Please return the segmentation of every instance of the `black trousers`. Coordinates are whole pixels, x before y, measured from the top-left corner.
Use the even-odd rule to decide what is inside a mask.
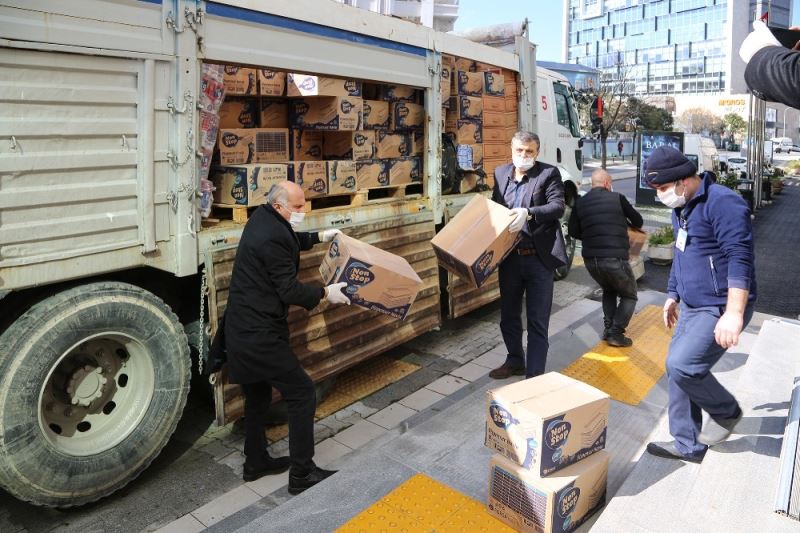
[[[610,335],[620,335],[624,333],[634,313],[637,300],[637,283],[630,265],[627,260],[618,258],[606,258],[584,257],[585,266],[592,277],[603,289],[602,305],[605,325]]]
[[[265,434],[265,426],[272,396],[272,386],[279,391],[288,408],[289,442],[292,474],[303,476],[314,468],[313,458],[314,452],[314,417],[316,406],[315,386],[303,368],[299,364],[293,371],[271,378],[267,381],[241,385],[245,396],[245,428],[246,432],[244,450],[246,464],[250,467],[257,469],[264,466],[268,458],[267,441]]]

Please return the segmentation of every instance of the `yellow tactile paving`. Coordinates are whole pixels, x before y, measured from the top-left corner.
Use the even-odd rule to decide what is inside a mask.
[[[591,385],[609,394],[613,399],[633,405],[639,404],[665,372],[665,363],[672,332],[663,326],[661,306],[647,306],[634,316],[626,332],[633,341],[633,346],[626,348],[617,348],[609,346],[603,341],[570,365],[562,373]]]
[[[341,533],[406,532],[410,533],[427,532],[432,533],[459,532],[513,533],[512,529],[488,514],[485,505],[423,474],[416,474],[335,531]]]

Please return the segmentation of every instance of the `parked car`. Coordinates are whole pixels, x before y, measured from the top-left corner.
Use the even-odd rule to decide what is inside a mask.
[[[794,152],[800,152],[800,145],[794,144],[796,145],[792,145],[791,151]]]
[[[728,169],[731,171],[735,171],[739,172],[743,171],[747,172],[747,158],[741,157],[729,157],[727,160]]]
[[[793,146],[793,142],[791,138],[787,137],[781,137],[770,139],[772,140],[775,153],[787,152],[788,153],[792,151]]]

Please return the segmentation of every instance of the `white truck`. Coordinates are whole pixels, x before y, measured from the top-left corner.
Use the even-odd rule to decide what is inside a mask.
[[[0,485],[13,496],[41,506],[69,507],[97,500],[129,483],[149,465],[172,435],[185,404],[193,365],[203,365],[209,335],[224,308],[235,245],[243,227],[228,220],[206,227],[199,211],[198,100],[202,62],[233,64],[409,85],[425,90],[425,176],[419,193],[307,213],[306,229],[341,226],[347,233],[407,258],[425,282],[408,318],[401,322],[354,308],[289,312],[293,348],[317,382],[440,325],[443,315],[458,316],[497,297],[497,281],[476,292],[448,275],[443,283],[429,240],[467,201],[470,195],[441,195],[441,54],[465,57],[518,72],[519,128],[538,132],[542,139],[542,159],[560,166],[569,204],[575,201],[581,168],[577,117],[569,86],[561,76],[535,69],[535,47],[524,37],[516,37],[514,52],[502,51],[406,22],[323,0],[260,1],[140,0],[0,0],[0,251]],[[217,385],[215,392],[221,424],[241,415],[242,398],[235,386]],[[300,278],[314,280],[322,249],[303,254]]]

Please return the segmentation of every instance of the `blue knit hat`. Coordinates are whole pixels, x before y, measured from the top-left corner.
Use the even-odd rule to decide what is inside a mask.
[[[651,187],[655,188],[662,185],[682,179],[693,176],[697,174],[697,167],[678,150],[670,146],[664,146],[659,147],[652,151],[645,162],[644,169],[646,183]]]

